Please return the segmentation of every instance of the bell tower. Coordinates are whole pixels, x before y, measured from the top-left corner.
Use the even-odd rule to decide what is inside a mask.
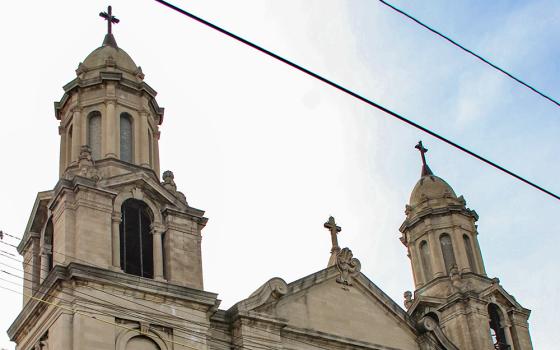
[[[413,190],[405,210],[406,218],[399,230],[402,234],[400,239],[407,249],[411,263],[415,288],[414,295],[410,292],[405,292],[405,306],[412,317],[421,323],[437,324],[443,330],[443,335],[455,345],[457,349],[466,350],[494,349],[501,350],[521,350],[532,349],[527,320],[530,314],[530,310],[523,308],[512,295],[508,294],[499,283],[499,279],[487,277],[478,240],[477,222],[478,216],[476,212],[466,207],[466,201],[463,196],[457,196],[449,184],[433,173],[426,161],[425,155],[427,150],[420,141],[416,147],[421,154],[422,164],[421,176]]]
[[[94,161],[106,177],[128,171],[126,165],[133,165],[152,170],[155,176],[159,178],[159,126],[163,123],[164,109],[159,107],[155,98],[157,92],[145,82],[142,70],[125,51],[118,47],[112,31],[112,24],[120,21],[109,11],[100,14],[108,22],[108,31],[102,45],[87,56],[76,70],[76,78],[64,86],[64,94],[60,101],[55,103],[55,114],[60,123],[59,132],[61,141],[60,154],[60,176],[71,176],[76,173],[83,146],[88,146]]]
[[[17,343],[17,349],[165,349],[182,331],[173,327],[174,322],[183,324],[188,317],[196,318],[198,330],[203,333],[208,311],[217,307],[216,294],[203,291],[201,251],[201,232],[207,222],[203,211],[190,206],[185,195],[179,191],[172,172],[164,171],[161,181],[158,143],[164,112],[155,99],[157,92],[145,82],[142,70],[117,43],[112,32],[112,25],[119,22],[110,8],[99,15],[108,22],[108,31],[101,46],[90,53],[76,69],[76,78],[65,85],[63,97],[55,105],[55,117],[59,121],[60,147],[59,180],[52,190],[39,192],[18,250],[24,258],[24,308],[8,331],[10,338]],[[167,323],[151,324],[118,311],[124,302],[133,312],[135,307],[161,309],[163,302],[173,315],[183,315],[181,319],[167,318]],[[96,302],[98,312],[104,323],[91,316],[91,304]],[[182,341],[189,348],[200,347],[200,341]]]

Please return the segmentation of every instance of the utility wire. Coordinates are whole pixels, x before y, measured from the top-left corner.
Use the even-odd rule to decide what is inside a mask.
[[[86,288],[92,289],[123,300],[160,313],[165,316],[177,317],[184,321],[196,324],[200,326],[207,327],[207,324],[188,319],[160,310],[130,299],[127,299],[110,292],[90,286],[86,286]],[[88,261],[63,253],[57,252],[53,250],[53,254],[58,254],[73,259],[85,262],[89,265],[104,269],[103,267],[94,264]],[[252,346],[261,347],[265,345],[257,343],[254,339],[267,341],[267,339],[253,336],[247,336],[242,339],[257,344]],[[310,345],[327,350],[326,348],[317,345],[300,339],[290,337],[284,334],[284,337],[306,345]],[[123,287],[129,288],[127,284],[114,281],[110,282]],[[230,334],[215,328],[215,330],[227,336],[230,336]],[[90,274],[100,277],[106,277],[95,272],[90,272]],[[209,338],[216,340],[214,341],[224,342],[224,340],[209,336]],[[184,311],[185,313],[196,317],[200,317],[200,315],[195,314]],[[261,330],[267,333],[277,336],[277,334],[267,330]],[[5,257],[21,263],[20,260],[6,256]],[[95,298],[96,297],[83,292],[80,293]],[[21,240],[19,237],[10,235],[10,237]],[[30,262],[23,262],[24,265],[30,265]],[[26,279],[23,277],[13,275],[18,278]],[[174,325],[173,327],[180,329],[182,328]],[[49,271],[39,268],[48,273]],[[0,243],[7,244],[1,240]],[[237,338],[232,337],[232,341]],[[188,340],[190,338],[184,338]],[[2,271],[6,273],[8,272]],[[182,329],[185,330],[189,329]]]
[[[550,196],[560,201],[560,196],[513,172],[488,159],[429,129],[367,98],[341,85],[279,55],[214,24],[199,17],[168,2],[163,0],[154,0],[157,2],[166,6],[171,9],[184,15],[240,42],[269,56],[294,68],[316,79],[341,91],[403,122],[430,135],[435,138],[487,164]]]
[[[62,289],[57,292],[75,298],[76,294],[83,295],[87,298],[81,298],[80,300],[105,308],[110,305],[123,314],[133,318],[133,320],[141,320],[183,331],[191,335],[189,338],[175,333],[173,337],[176,337],[196,342],[205,346],[204,340],[217,343],[232,345],[229,341],[216,338],[186,327],[175,324],[169,322],[151,315],[137,311],[115,303],[78,290],[73,290],[73,294]],[[245,336],[244,340],[255,343],[257,348],[264,350],[269,350],[272,348],[257,343],[252,339],[263,340],[267,339],[251,336]],[[153,307],[152,309],[161,313],[168,317],[171,316],[187,322],[203,326],[207,325],[166,313]],[[86,288],[95,290],[100,292],[104,292],[109,295],[135,304],[132,300],[124,298],[109,292],[89,286],[83,286]],[[22,287],[31,291],[33,296],[38,290],[0,277],[0,280]],[[84,305],[80,305],[86,308],[94,311],[98,314],[112,317],[116,317],[116,315]],[[7,271],[0,269],[0,272],[23,280],[32,283],[33,281],[22,276],[16,275]],[[42,295],[65,302],[69,301],[46,292]],[[0,264],[23,273],[22,270],[7,264],[0,262]],[[89,299],[89,297],[100,301],[99,302]],[[230,336],[229,333],[222,332],[225,335]],[[231,337],[233,340],[237,337]],[[140,305],[146,307],[146,305]]]
[[[413,21],[420,25],[431,32],[439,36],[462,50],[475,57],[481,61],[502,73],[522,85],[546,99],[553,103],[560,108],[560,103],[551,97],[538,90],[538,89],[527,83],[518,78],[512,74],[486,59],[452,39],[407,13],[393,5],[383,0],[378,0],[383,4]]]

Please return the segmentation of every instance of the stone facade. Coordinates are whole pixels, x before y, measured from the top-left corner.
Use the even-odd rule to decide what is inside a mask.
[[[25,258],[24,308],[7,332],[19,350],[60,349],[142,350],[219,349],[426,349],[494,349],[493,329],[502,349],[531,350],[527,319],[530,313],[502,288],[498,280],[487,278],[477,238],[476,213],[443,180],[433,175],[426,165],[407,206],[401,240],[409,252],[416,290],[405,294],[406,312],[360,272],[360,263],[348,248],[339,248],[336,236],[340,229],[331,217],[325,225],[331,232],[333,247],[327,268],[290,283],[278,278],[271,279],[228,310],[220,310],[217,294],[204,291],[201,255],[201,232],[207,221],[203,211],[189,206],[185,195],[178,190],[172,172],[166,170],[160,182],[158,141],[165,111],[155,101],[156,92],[145,83],[142,71],[109,33],[102,46],[95,50],[78,66],[75,79],[65,86],[63,98],[55,104],[56,117],[60,122],[60,178],[53,190],[38,193],[23,239],[17,250]]]

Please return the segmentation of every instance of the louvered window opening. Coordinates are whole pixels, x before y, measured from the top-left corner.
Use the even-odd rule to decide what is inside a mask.
[[[120,244],[121,268],[127,273],[148,278],[153,278],[153,243],[152,236],[150,232],[151,220],[148,214],[149,209],[145,203],[141,201],[133,199],[126,200],[122,207],[122,218],[120,226]]]

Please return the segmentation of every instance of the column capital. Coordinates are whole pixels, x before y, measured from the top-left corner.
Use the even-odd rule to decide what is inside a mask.
[[[114,212],[111,217],[112,221],[115,222],[119,222],[119,224],[122,220],[122,214],[119,212]]]
[[[153,224],[149,227],[151,228],[151,233],[155,235],[159,235],[163,234],[166,230],[166,228],[164,225],[160,224]]]

